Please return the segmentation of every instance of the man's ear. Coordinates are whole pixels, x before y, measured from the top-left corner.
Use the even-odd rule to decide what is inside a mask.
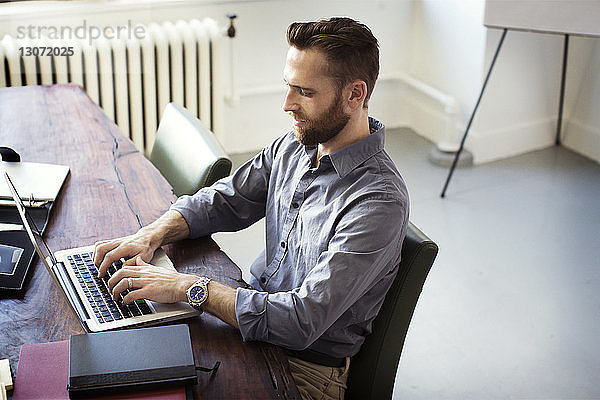
[[[362,108],[367,94],[367,86],[365,82],[361,80],[356,80],[349,84],[350,93],[348,97],[348,106],[353,110],[360,108]]]

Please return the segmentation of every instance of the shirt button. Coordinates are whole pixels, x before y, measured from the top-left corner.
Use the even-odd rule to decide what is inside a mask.
[[[293,202],[292,205],[293,208],[298,208],[299,206],[300,205],[296,202]]]
[[[261,283],[265,284],[264,283],[266,282],[266,278],[265,277],[261,277],[260,279]]]
[[[283,240],[280,244],[282,248],[285,248],[286,246],[286,244]]]

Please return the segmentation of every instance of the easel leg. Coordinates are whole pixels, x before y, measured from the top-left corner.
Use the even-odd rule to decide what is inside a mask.
[[[567,67],[569,38],[570,36],[566,33],[564,40],[563,57],[562,72],[560,92],[558,116],[556,132],[556,137],[555,144],[560,145],[561,140],[562,120],[564,101]]]
[[[461,141],[460,146],[456,154],[451,167],[444,186],[441,196],[443,198],[445,197],[445,193],[449,184],[451,178],[455,169],[461,153],[464,147],[465,141],[478,108],[492,71],[495,64],[502,45],[507,33],[507,29],[505,28],[500,39],[499,43],[491,63],[480,93],[466,128],[465,132]]]

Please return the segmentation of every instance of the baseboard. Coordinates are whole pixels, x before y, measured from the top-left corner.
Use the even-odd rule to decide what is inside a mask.
[[[563,128],[564,133],[561,141],[564,146],[597,162],[600,163],[600,128],[591,126],[576,120],[571,119],[566,122]]]
[[[551,117],[526,123],[513,125],[494,130],[480,130],[474,125],[469,132],[465,146],[473,155],[474,164],[479,164],[505,158],[548,147],[554,144],[556,120]],[[409,103],[410,121],[409,126],[420,135],[435,143],[448,139],[444,134],[447,121],[447,117],[440,105],[429,101],[413,97]],[[466,127],[466,122],[455,127],[456,139],[458,143]]]
[[[438,104],[427,104],[430,102],[421,100],[416,96],[412,95],[410,101],[407,102],[408,113],[410,116],[408,126],[420,135],[435,143],[447,139],[445,135],[447,115],[443,110],[442,106]],[[406,92],[410,95],[411,91]]]
[[[556,120],[552,117],[535,121],[505,127],[501,129],[486,131],[471,130],[467,139],[466,146],[473,154],[475,164],[479,164],[510,157],[552,146],[555,141]]]

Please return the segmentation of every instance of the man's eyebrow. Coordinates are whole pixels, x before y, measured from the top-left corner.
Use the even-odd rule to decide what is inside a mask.
[[[284,78],[284,83],[289,86],[296,89],[300,89],[306,91],[316,92],[316,89],[291,84]]]

